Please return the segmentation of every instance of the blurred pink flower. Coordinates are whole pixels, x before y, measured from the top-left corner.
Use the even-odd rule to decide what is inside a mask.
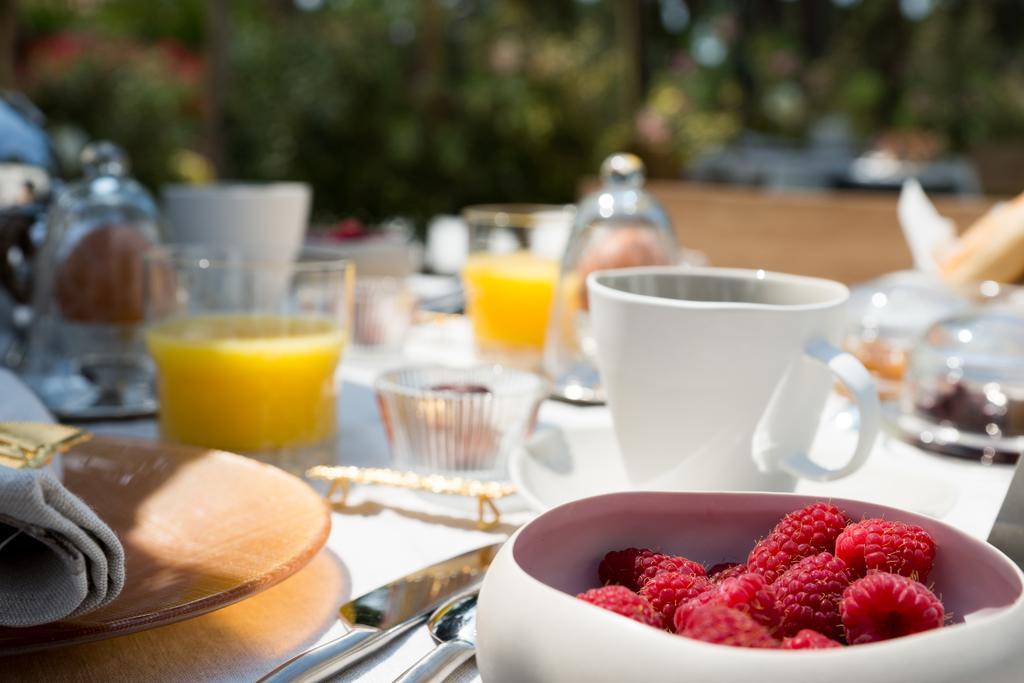
[[[671,142],[671,133],[664,117],[649,107],[645,107],[638,112],[635,122],[635,129],[639,140],[645,144],[654,147],[664,146]]]
[[[179,42],[171,39],[167,39],[157,43],[155,47],[169,65],[173,73],[183,81],[197,82],[201,80],[205,64],[201,56],[187,48]]]
[[[502,37],[493,44],[490,51],[490,64],[493,71],[499,74],[511,74],[520,70],[523,63],[523,45],[518,39],[510,37]]]
[[[738,21],[736,15],[732,13],[726,13],[714,18],[715,31],[719,34],[720,39],[727,43],[731,43],[736,39],[739,30]]]
[[[80,61],[87,59],[111,68],[121,65],[147,62],[159,64],[172,79],[190,85],[196,85],[201,81],[204,65],[203,58],[177,41],[169,39],[154,43],[144,43],[83,31],[65,31],[42,38],[30,46],[26,63],[24,68],[30,78],[49,74],[62,75],[63,71]]]
[[[778,78],[786,78],[793,74],[797,69],[799,65],[799,61],[793,53],[785,49],[777,49],[770,54],[768,62],[769,70],[772,75]]]
[[[31,60],[47,66],[58,66],[69,63],[92,51],[97,42],[94,36],[85,33],[69,31],[64,31],[44,38],[34,43],[30,48],[29,52]]]
[[[670,63],[670,68],[673,73],[679,76],[686,76],[692,74],[696,69],[696,64],[686,51],[678,51],[672,57]]]

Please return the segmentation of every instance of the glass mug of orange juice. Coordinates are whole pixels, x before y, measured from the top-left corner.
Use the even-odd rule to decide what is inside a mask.
[[[466,294],[467,313],[472,323],[478,353],[487,360],[530,369],[539,368],[562,255],[571,229],[574,212],[572,206],[513,204],[471,206],[462,211],[470,230],[470,253],[461,273]]]
[[[238,249],[220,249],[204,246],[170,246],[152,250],[146,257],[147,315],[146,344],[157,368],[160,432],[166,440],[245,453],[283,465],[305,466],[322,457],[335,436],[337,387],[335,376],[349,332],[354,268],[333,249],[318,248],[282,250],[278,257],[262,247],[257,255]]]

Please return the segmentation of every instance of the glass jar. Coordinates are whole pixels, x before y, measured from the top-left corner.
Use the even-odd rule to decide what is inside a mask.
[[[61,419],[117,418],[151,414],[156,409],[152,366],[147,357],[141,334],[144,317],[143,286],[143,254],[160,240],[156,205],[146,188],[128,176],[128,161],[120,149],[108,141],[88,144],[81,156],[86,178],[67,187],[55,200],[48,215],[46,237],[35,264],[35,278],[32,302],[33,316],[23,374],[51,410]]]
[[[590,331],[586,276],[595,271],[619,268],[677,264],[680,260],[680,250],[667,214],[657,201],[643,189],[645,171],[642,161],[633,154],[617,154],[606,158],[601,167],[602,187],[580,203],[569,242],[562,259],[557,289],[549,323],[544,356],[544,369],[555,385],[553,396],[575,403],[604,403],[604,395],[595,361],[596,347]]]
[[[920,273],[908,272],[888,275],[852,288],[847,310],[847,323],[844,343],[845,349],[858,358],[875,377],[882,399],[891,399],[898,395],[911,351],[921,337],[936,321],[967,310],[971,305],[967,296],[950,288],[940,281]]]
[[[1024,317],[1007,309],[991,309],[951,317],[932,325],[911,354],[900,402],[898,425],[903,433],[928,450],[979,460],[986,463],[1015,462],[1024,450]]]

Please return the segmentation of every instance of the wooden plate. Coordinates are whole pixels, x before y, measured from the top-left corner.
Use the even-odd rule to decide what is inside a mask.
[[[227,452],[135,440],[99,436],[63,455],[64,484],[93,507],[120,537],[126,552],[126,585],[118,598],[104,608],[70,621],[28,628],[0,628],[0,655],[38,650],[126,634],[197,616],[236,602],[271,587],[306,565],[325,543],[330,527],[330,513],[322,498],[301,480],[273,467]]]

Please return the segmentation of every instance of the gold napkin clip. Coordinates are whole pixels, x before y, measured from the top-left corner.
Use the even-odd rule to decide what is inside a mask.
[[[55,454],[64,452],[74,446],[91,438],[91,434],[81,429],[53,423],[17,422],[0,422],[0,466],[16,469],[35,469],[44,467],[49,464]]]
[[[493,528],[500,523],[500,512],[493,501],[513,494],[516,490],[514,485],[507,483],[469,479],[439,475],[426,475],[389,469],[346,466],[316,466],[306,471],[306,476],[312,479],[331,482],[326,497],[330,502],[345,506],[352,484],[380,485],[433,493],[477,498],[477,527],[484,530]]]

